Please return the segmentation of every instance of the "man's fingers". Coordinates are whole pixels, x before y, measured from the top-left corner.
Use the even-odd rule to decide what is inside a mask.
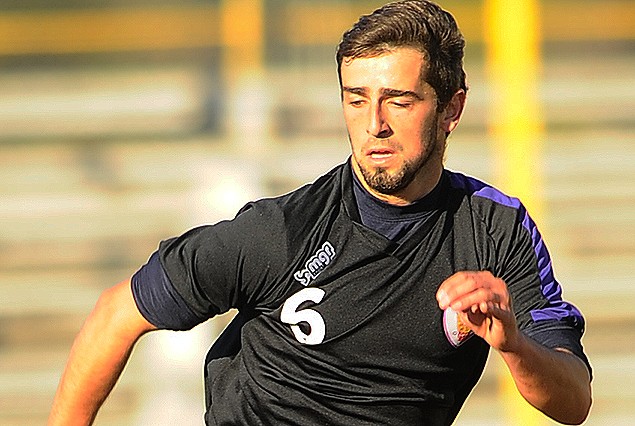
[[[488,312],[488,303],[496,304],[500,304],[501,296],[489,288],[483,287],[481,288],[477,288],[468,293],[456,296],[452,299],[448,294],[448,302],[446,308],[449,307],[456,311],[465,311],[474,308],[479,309],[483,312]]]
[[[445,309],[458,302],[460,298],[474,291],[479,286],[473,272],[458,272],[451,276],[442,283],[437,293],[437,299],[441,309]],[[464,309],[460,306],[456,311]]]
[[[464,311],[478,308],[483,312],[489,311],[487,304],[492,303],[495,305],[508,305],[506,287],[502,280],[496,278],[490,273],[486,271],[480,272],[460,272],[453,275],[443,282],[437,293],[437,298],[440,309],[446,309],[449,307],[456,311]]]

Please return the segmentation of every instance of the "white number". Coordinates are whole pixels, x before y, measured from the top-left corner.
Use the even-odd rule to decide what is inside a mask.
[[[299,342],[308,345],[316,345],[323,342],[325,335],[325,323],[323,318],[320,313],[312,309],[305,309],[297,310],[302,303],[309,301],[319,303],[325,295],[325,291],[321,289],[313,287],[309,287],[301,290],[290,297],[285,301],[280,314],[281,321],[291,325],[292,331]],[[301,322],[306,322],[310,325],[310,330],[309,334],[304,333],[298,325]]]

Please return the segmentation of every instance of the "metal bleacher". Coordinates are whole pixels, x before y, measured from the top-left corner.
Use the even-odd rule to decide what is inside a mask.
[[[208,1],[139,0],[123,2],[25,0],[0,2],[0,296],[0,425],[43,425],[73,338],[102,290],[125,278],[143,264],[160,240],[199,224],[229,217],[248,199],[283,193],[311,180],[347,157],[348,148],[341,115],[333,52],[342,30],[380,1]],[[635,345],[635,155],[635,6],[630,0],[542,0],[543,59],[540,98],[546,126],[542,152],[543,187],[538,189],[545,208],[540,223],[567,296],[587,315],[586,347],[594,367],[594,406],[587,425],[635,425]],[[95,424],[102,425],[202,424],[201,357],[227,316],[176,337],[164,331],[144,338]],[[440,1],[456,15],[468,40],[466,67],[471,88],[463,121],[449,143],[448,166],[493,182],[494,155],[487,123],[491,95],[484,55],[481,1]],[[495,356],[456,424],[507,425],[506,407],[498,395],[500,365]],[[254,53],[240,43],[253,35],[254,27],[262,32]],[[234,54],[255,63],[237,74]],[[234,18],[251,15],[248,28],[242,28]]]

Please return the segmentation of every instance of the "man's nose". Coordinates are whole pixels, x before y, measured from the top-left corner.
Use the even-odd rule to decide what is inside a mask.
[[[370,110],[370,115],[367,129],[367,133],[372,136],[376,138],[385,138],[389,137],[393,133],[389,125],[384,112],[381,103],[373,104]]]

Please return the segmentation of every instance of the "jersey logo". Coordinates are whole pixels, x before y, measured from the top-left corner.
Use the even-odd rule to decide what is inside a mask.
[[[294,273],[294,278],[302,285],[306,286],[320,274],[331,262],[335,256],[335,250],[331,244],[327,241],[322,246],[305,264],[304,268]]]
[[[475,334],[461,321],[461,320],[457,312],[448,307],[444,312],[443,323],[446,336],[449,342],[456,348],[462,344]]]

